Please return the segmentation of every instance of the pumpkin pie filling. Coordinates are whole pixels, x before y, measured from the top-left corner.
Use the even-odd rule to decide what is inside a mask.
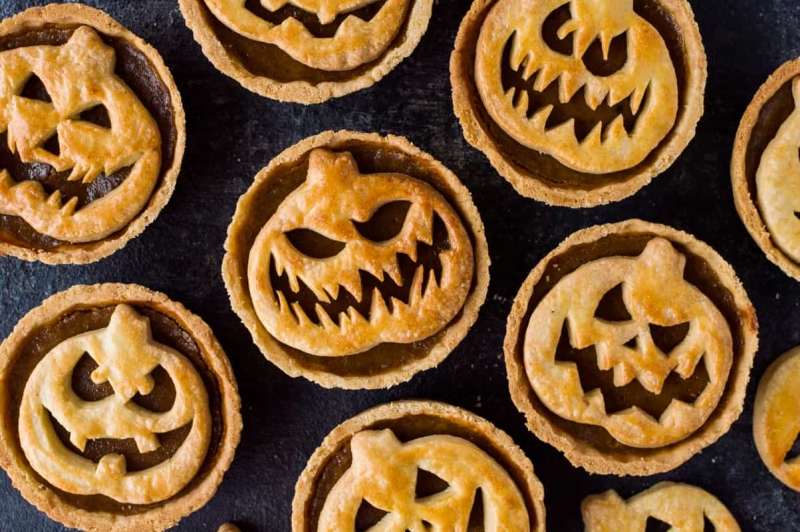
[[[87,332],[102,329],[109,325],[116,306],[78,309],[62,316],[56,322],[40,326],[13,356],[15,361],[7,380],[10,400],[10,422],[6,421],[7,428],[13,426],[13,442],[19,455],[22,455],[16,424],[26,383],[36,367],[52,349],[65,340]],[[175,320],[145,306],[139,306],[134,309],[149,319],[153,340],[179,352],[188,359],[200,375],[207,391],[212,421],[211,438],[204,460],[197,474],[174,498],[193,489],[212,471],[217,461],[225,428],[221,412],[222,400],[216,378],[204,360],[205,355],[187,331]],[[70,441],[68,432],[49,415],[60,441],[73,453],[96,463],[111,452],[125,456],[127,471],[141,471],[159,464],[173,456],[182,445],[191,428],[191,423],[157,436],[161,446],[154,451],[140,453],[133,439],[117,440],[105,439],[89,440],[81,453]],[[123,504],[103,495],[78,495],[66,492],[51,485],[31,468],[31,473],[65,502],[79,508],[94,512],[105,512],[122,515],[134,515],[162,506],[172,499],[150,504]],[[156,385],[148,395],[134,395],[133,402],[153,412],[167,412],[177,398],[175,386],[164,369],[159,366],[151,373]],[[83,356],[73,370],[72,389],[84,401],[97,401],[114,393],[109,383],[95,384],[89,377],[98,364],[88,354]]]
[[[161,137],[161,173],[156,188],[160,186],[165,173],[174,165],[178,139],[173,107],[169,89],[159,77],[149,59],[131,43],[121,38],[101,34],[103,42],[115,50],[115,73],[135,94],[144,105],[156,123]],[[122,168],[108,176],[102,175],[88,185],[80,181],[67,181],[70,171],[58,172],[51,166],[44,163],[23,163],[18,156],[9,150],[6,133],[0,137],[0,167],[9,171],[14,182],[38,181],[49,195],[59,189],[65,202],[72,198],[78,198],[77,209],[101,198],[119,186],[129,175],[131,167]],[[63,46],[71,37],[80,24],[43,24],[35,29],[29,29],[0,37],[0,51],[40,45]],[[0,214],[0,241],[19,246],[43,250],[55,250],[69,243],[39,233],[20,217]],[[109,115],[100,106],[81,115],[81,119],[107,128]],[[50,98],[43,85],[32,78],[26,86],[25,96],[47,102]],[[108,237],[112,239],[124,232],[124,228]],[[49,150],[58,150],[57,144],[51,147],[46,145]]]
[[[657,419],[674,398],[690,403],[704,390],[709,381],[702,362],[697,365],[697,370],[686,380],[674,373],[667,378],[660,394],[651,394],[635,380],[623,387],[614,386],[612,372],[599,370],[594,346],[578,352],[568,342],[563,336],[556,352],[556,360],[577,363],[584,392],[599,388],[603,390],[608,413],[617,412],[635,405]],[[524,365],[523,347],[529,320],[537,305],[560,280],[583,265],[603,258],[616,256],[635,257],[641,254],[649,242],[660,235],[643,233],[610,234],[593,242],[576,245],[550,260],[535,287],[520,329],[514,356],[520,366]],[[736,368],[743,353],[745,324],[731,293],[705,259],[689,252],[682,244],[671,241],[675,249],[687,259],[683,278],[703,293],[721,312],[731,331],[734,355],[733,367]],[[533,389],[528,389],[528,400],[539,414],[554,426],[604,453],[624,460],[629,456],[646,457],[679,445],[681,440],[668,446],[651,449],[630,447],[619,442],[602,427],[569,421],[551,412],[538,398]],[[616,297],[612,290],[602,301],[595,316],[616,321],[626,318],[628,312],[621,297]],[[686,328],[677,327],[653,332],[653,340],[658,345],[668,348],[680,342],[686,334]],[[707,420],[704,427],[720,416],[736,379],[729,378],[719,405]],[[703,431],[702,427],[689,437],[695,436]]]
[[[323,357],[310,354],[282,343],[280,345],[303,367],[342,376],[373,376],[398,368],[425,357],[446,332],[447,325],[441,331],[423,340],[408,344],[382,343],[358,354],[340,357]],[[356,141],[338,143],[329,147],[338,153],[349,152],[354,158],[360,171],[365,174],[392,172],[408,175],[431,185],[445,197],[449,196],[448,185],[435,168],[400,151],[381,144]],[[310,154],[306,153],[300,159],[278,169],[268,183],[257,190],[253,203],[259,205],[258,211],[252,212],[247,224],[237,237],[243,250],[250,250],[262,228],[274,214],[286,196],[306,181]],[[411,279],[416,266],[422,265],[426,272],[442,270],[437,257],[450,246],[446,231],[434,231],[433,245],[425,252],[420,251],[417,261],[399,261],[403,279]],[[398,285],[386,277],[382,283],[362,272],[364,294],[368,294],[377,286],[383,294],[390,294],[402,300],[408,289],[407,282]],[[393,227],[404,220],[390,211],[380,214],[379,219],[371,220],[372,228],[367,230],[393,232]],[[330,309],[333,316],[343,309],[355,303],[345,291],[346,297],[340,296]],[[295,241],[295,246],[314,256],[315,246],[325,245],[310,241],[305,243]],[[313,294],[302,290],[297,301],[309,308],[313,308]],[[291,291],[281,279],[275,278],[277,288],[287,292]],[[463,224],[469,235],[471,245],[475,248],[475,237],[467,224]],[[473,292],[476,286],[476,275],[472,277],[469,292]],[[449,200],[450,206],[459,211],[459,204]],[[316,252],[325,256],[324,250],[316,247]],[[450,323],[460,320],[460,312]],[[242,270],[241,274],[246,280],[247,272]],[[458,212],[459,217],[463,220],[465,214]],[[245,257],[241,264],[248,263]]]
[[[560,187],[587,190],[599,189],[610,184],[623,182],[641,173],[642,169],[652,165],[660,156],[662,150],[672,139],[675,127],[642,162],[632,168],[606,174],[590,174],[570,168],[551,156],[520,144],[493,120],[484,106],[475,83],[475,64],[477,44],[484,21],[496,3],[492,2],[473,20],[467,34],[461,58],[463,70],[468,73],[468,92],[471,105],[476,109],[483,128],[496,144],[503,157],[525,174]],[[575,136],[580,142],[600,121],[606,126],[619,115],[623,115],[626,129],[633,130],[638,114],[631,111],[630,97],[613,106],[601,105],[594,110],[587,106],[582,88],[566,103],[560,102],[557,83],[552,83],[542,92],[532,90],[521,77],[521,72],[513,70],[509,61],[504,60],[502,74],[504,88],[528,91],[530,109],[541,109],[553,104],[553,109],[547,121],[547,127],[555,127],[571,119],[575,120]],[[680,103],[686,98],[687,61],[684,52],[684,36],[677,22],[658,0],[633,0],[634,11],[656,29],[663,38],[674,66],[678,84]],[[612,41],[607,58],[603,58],[599,39],[595,40],[584,57],[588,70],[601,78],[626,63],[627,45],[623,34]],[[572,35],[560,40],[558,31],[570,18],[569,2],[566,2],[546,19],[542,28],[543,39],[552,50],[567,55],[572,52]],[[680,104],[674,124],[680,123],[685,106]]]

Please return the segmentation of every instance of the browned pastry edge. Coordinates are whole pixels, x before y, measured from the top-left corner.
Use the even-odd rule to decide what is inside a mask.
[[[756,125],[763,107],[775,94],[780,89],[793,78],[800,75],[800,58],[784,64],[769,77],[759,89],[748,106],[742,118],[735,138],[731,162],[731,181],[736,209],[747,230],[769,260],[775,264],[788,275],[800,281],[800,265],[788,256],[773,242],[759,211],[755,198],[751,195],[746,172],[746,159],[751,136]]]
[[[754,357],[758,347],[758,326],[755,310],[733,269],[714,249],[687,233],[667,226],[633,219],[617,223],[595,226],[574,233],[538,263],[529,275],[515,298],[508,320],[504,348],[511,397],[517,407],[526,417],[528,427],[538,438],[560,450],[574,466],[583,468],[591,473],[642,476],[665,472],[674,469],[725,434],[741,413]],[[537,411],[528,398],[531,387],[523,364],[517,361],[516,353],[518,339],[523,332],[524,320],[533,291],[550,261],[574,246],[594,242],[609,234],[649,233],[680,244],[693,254],[699,256],[707,262],[733,296],[734,302],[743,319],[743,344],[738,362],[731,370],[729,378],[734,380],[731,390],[724,395],[715,411],[722,414],[705,424],[702,433],[689,436],[681,442],[647,457],[637,456],[633,451],[623,459],[613,457],[596,449],[586,442],[553,425]]]
[[[52,251],[38,250],[0,242],[0,256],[9,255],[28,261],[38,261],[48,264],[84,264],[94,262],[110,255],[123,247],[132,239],[138,236],[159,214],[171,197],[181,166],[186,141],[185,115],[180,94],[170,72],[157,50],[145,42],[102,11],[82,4],[52,4],[42,7],[33,7],[0,22],[0,36],[21,31],[38,28],[48,24],[84,24],[93,28],[102,34],[115,37],[130,43],[146,57],[169,92],[176,135],[175,151],[172,165],[162,174],[159,185],[153,192],[147,207],[136,216],[121,232],[103,240],[86,244],[66,244]]]
[[[411,379],[417,373],[439,365],[463,339],[476,320],[488,290],[490,261],[483,223],[469,191],[452,171],[404,138],[390,135],[385,137],[375,133],[360,133],[342,130],[337,132],[329,131],[305,139],[282,152],[257,174],[251,187],[238,201],[225,244],[226,253],[223,261],[222,274],[233,308],[250,332],[254,341],[266,358],[292,377],[301,376],[326,388],[361,389],[387,388]],[[243,250],[236,236],[247,224],[249,211],[258,207],[251,205],[258,189],[270,180],[277,169],[298,159],[313,149],[353,140],[390,146],[417,160],[421,160],[436,168],[453,192],[453,197],[447,199],[457,205],[464,217],[463,222],[474,236],[475,284],[467,299],[457,320],[448,325],[442,339],[432,347],[426,356],[402,366],[371,376],[348,377],[302,367],[269,333],[256,315],[245,278],[236,272],[246,272],[249,250]]]
[[[486,420],[466,410],[444,403],[428,400],[404,400],[383,404],[369,409],[342,423],[329,433],[310,458],[295,486],[295,493],[292,504],[292,532],[307,532],[306,518],[308,505],[314,494],[318,477],[332,455],[339,451],[352,436],[379,421],[399,419],[408,416],[427,415],[474,427],[490,440],[495,450],[510,462],[518,466],[524,475],[526,484],[518,487],[535,506],[536,528],[530,532],[545,532],[544,488],[535,474],[533,465],[525,454],[508,435]]]
[[[339,82],[323,82],[315,85],[304,81],[282,82],[251,73],[240,61],[229,52],[216,36],[212,28],[205,22],[201,4],[204,0],[178,0],[187,26],[191,29],[195,40],[200,44],[204,54],[219,71],[237,81],[245,88],[262,96],[281,101],[307,104],[316,104],[370,87],[381,79],[414,51],[428,27],[432,12],[433,0],[416,0],[409,12],[404,41],[400,46],[388,50],[374,66],[362,74],[350,80]]]
[[[695,135],[696,126],[704,110],[704,97],[707,75],[707,61],[700,33],[690,5],[684,0],[658,0],[661,5],[674,17],[684,35],[687,80],[681,98],[682,114],[670,133],[672,137],[668,143],[660,148],[660,156],[652,162],[642,167],[640,173],[622,182],[609,184],[598,188],[586,189],[559,186],[545,182],[513,162],[490,134],[486,125],[473,105],[472,88],[475,82],[466,67],[471,50],[467,49],[473,35],[482,28],[477,22],[480,15],[497,0],[475,0],[460,26],[450,61],[450,76],[454,109],[461,125],[466,141],[485,154],[496,171],[510,183],[519,194],[551,205],[575,208],[593,207],[621,200],[632,195],[649,183],[652,179],[669,168],[683,151]]]
[[[0,463],[24,498],[52,519],[67,526],[89,531],[120,532],[147,530],[162,530],[175,525],[182,518],[200,508],[212,498],[231,462],[240,439],[242,424],[240,409],[241,405],[237,386],[230,363],[221,346],[206,323],[179,303],[169,300],[165,295],[134,284],[101,284],[92,286],[78,285],[50,297],[20,320],[10,335],[0,346],[0,387],[8,376],[16,361],[14,355],[25,342],[34,329],[55,321],[66,313],[84,308],[125,303],[144,305],[175,320],[201,348],[210,369],[216,378],[221,398],[222,436],[215,464],[205,478],[192,490],[175,496],[160,507],[133,515],[122,515],[104,512],[93,512],[78,508],[64,501],[54,492],[38,482],[23,455],[13,451],[9,425],[16,427],[16,420],[8,421],[9,399],[6,393],[0,393]]]

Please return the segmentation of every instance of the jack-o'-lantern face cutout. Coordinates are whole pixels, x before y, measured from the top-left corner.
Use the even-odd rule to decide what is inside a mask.
[[[116,307],[108,327],[69,338],[56,346],[37,365],[26,383],[20,407],[19,422],[20,445],[31,467],[54,487],[74,495],[103,495],[121,503],[132,504],[149,504],[169,499],[187,485],[202,465],[211,436],[211,418],[205,386],[194,366],[180,353],[153,340],[148,319],[122,303]],[[141,455],[157,452],[161,446],[159,436],[183,428],[187,435],[171,456],[154,466],[139,470],[127,470],[125,456],[114,452],[103,455],[96,463],[82,454],[93,445],[101,450],[107,441],[133,440]],[[85,400],[73,389],[73,372],[87,354],[98,367],[91,373],[91,381],[96,385],[110,386],[110,394],[98,400]],[[153,371],[162,367],[174,386],[174,401],[166,411],[152,411],[138,404],[135,398],[147,396],[155,390]],[[54,423],[68,432],[70,445],[64,443],[57,432]]]
[[[527,147],[550,155],[568,167],[588,174],[604,174],[632,168],[643,161],[667,135],[675,124],[679,105],[676,73],[666,45],[658,31],[634,11],[632,0],[502,0],[494,6],[483,24],[479,38],[475,66],[476,83],[482,102],[493,120],[516,141]]]
[[[780,249],[795,261],[800,262],[800,77],[796,77],[792,82],[795,109],[781,126],[773,140],[769,144],[762,155],[756,175],[756,184],[759,209],[772,239]]]
[[[410,6],[410,0],[262,0],[258,2],[247,2],[243,0],[204,0],[208,7],[221,22],[236,33],[253,40],[277,46],[295,60],[313,68],[330,71],[341,71],[350,70],[378,58],[390,45],[400,31]]]
[[[356,354],[383,342],[410,343],[427,338],[444,328],[464,306],[472,280],[474,265],[472,243],[457,213],[437,191],[421,181],[399,173],[361,174],[351,154],[316,149],[309,154],[307,180],[287,197],[260,232],[250,252],[248,267],[249,288],[257,315],[272,336],[285,344],[317,356],[332,357]]]
[[[145,207],[158,180],[161,161],[161,137],[155,121],[134,93],[114,74],[115,52],[89,27],[79,27],[63,46],[31,46],[0,52],[0,133],[5,133],[9,150],[17,155],[21,163],[47,165],[64,174],[65,182],[81,181],[88,188],[101,176],[105,177],[127,168],[130,172],[118,186],[103,194],[100,189],[113,187],[103,184],[91,196],[99,198],[80,206],[78,196],[67,197],[59,190],[47,190],[36,180],[16,182],[7,169],[0,169],[0,214],[20,217],[39,233],[61,241],[80,243],[100,240],[125,226]]]
[[[639,257],[608,257],[585,264],[559,281],[541,301],[532,314],[526,333],[524,347],[526,373],[538,397],[550,411],[571,421],[604,427],[612,437],[624,445],[643,448],[660,447],[682,440],[704,424],[719,403],[732,365],[733,347],[730,329],[721,312],[707,296],[682,278],[686,259],[665,239],[653,238]]]
[[[506,471],[490,456],[467,440],[447,435],[427,436],[402,444],[390,430],[358,432],[351,440],[352,465],[337,482],[327,497],[320,516],[318,530],[322,532],[356,532],[357,515],[364,504],[384,515],[366,530],[372,532],[385,532],[465,530],[475,524],[487,532],[530,531],[530,520],[522,494]],[[418,489],[421,476],[426,474],[430,478],[436,478],[441,485],[438,492],[421,494]],[[477,497],[482,497],[483,523],[470,523],[470,519]]]
[[[648,532],[652,530],[671,530],[683,532],[740,532],[740,527],[729,511],[716,497],[701,489],[690,485],[667,482],[662,482],[626,501],[613,491],[587,497],[581,506],[586,532]]]

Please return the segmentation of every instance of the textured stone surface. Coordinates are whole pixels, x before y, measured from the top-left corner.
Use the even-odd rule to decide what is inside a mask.
[[[730,508],[745,530],[770,532],[800,530],[800,495],[781,486],[761,464],[751,437],[752,404],[757,382],[771,360],[800,341],[800,285],[772,266],[749,237],[734,210],[728,170],[733,138],[740,117],[756,89],[777,66],[800,55],[800,4],[795,0],[696,0],[692,1],[710,59],[706,111],[695,139],[674,167],[632,198],[611,206],[587,210],[552,208],[521,197],[495,173],[483,155],[467,145],[452,111],[448,71],[449,56],[459,23],[470,2],[439,0],[428,32],[417,51],[374,88],[315,107],[276,103],[250,93],[212,68],[192,38],[174,0],[98,0],[89,3],[105,10],[161,51],[182,92],[188,118],[188,148],[175,196],[156,222],[126,248],[100,263],[83,267],[49,267],[0,257],[0,337],[6,337],[18,319],[48,295],[79,283],[134,282],[163,291],[203,317],[211,325],[227,351],[239,379],[245,428],[237,456],[215,499],[181,523],[179,530],[213,530],[226,521],[236,522],[245,531],[288,531],[294,483],[310,454],[333,426],[370,406],[394,399],[423,397],[446,401],[475,411],[508,432],[529,455],[545,487],[549,530],[581,531],[579,503],[588,494],[614,488],[626,497],[665,478],[693,483],[712,491]],[[493,264],[489,299],[468,339],[439,367],[391,390],[375,392],[326,391],[302,379],[292,380],[264,360],[231,309],[219,274],[226,230],[237,200],[258,170],[283,149],[310,134],[340,128],[404,135],[454,170],[472,192],[486,225]],[[713,246],[735,267],[756,305],[761,323],[761,342],[743,416],[721,440],[677,470],[654,478],[630,479],[587,475],[528,432],[509,398],[500,354],[506,316],[519,286],[535,263],[573,231],[596,223],[616,221],[635,216],[685,229]],[[0,529],[40,531],[61,529],[20,498],[4,474],[0,474]],[[0,16],[8,16],[40,1],[2,0]]]

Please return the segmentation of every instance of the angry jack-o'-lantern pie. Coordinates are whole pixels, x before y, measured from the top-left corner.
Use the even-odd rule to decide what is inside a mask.
[[[245,88],[274,99],[308,104],[317,103],[371,86],[391,70],[415,49],[427,28],[434,0],[180,0],[180,6],[187,23],[206,55],[219,70],[240,82]]]
[[[476,0],[461,25],[450,65],[454,105],[467,140],[487,155],[496,169],[522,194],[555,205],[585,207],[616,201],[631,195],[671,165],[694,135],[696,124],[702,114],[707,62],[690,6],[685,0]]]
[[[560,449],[573,464],[594,473],[646,475],[673,469],[724,434],[742,411],[745,390],[757,344],[756,312],[732,269],[714,250],[688,234],[664,226],[633,220],[616,224],[595,227],[576,232],[538,264],[519,291],[509,318],[504,348],[511,394],[516,406],[526,415],[529,428],[541,439]]]
[[[207,325],[199,318],[165,296],[136,285],[109,284],[90,286],[77,286],[53,296],[22,318],[0,349],[0,463],[22,495],[51,518],[67,526],[87,530],[133,531],[166,529],[206,503],[213,496],[231,462],[241,432],[240,401],[229,361]]]
[[[233,306],[266,357],[292,376],[304,376],[327,387],[376,388],[389,386],[409,379],[416,372],[436,366],[459,343],[474,322],[487,292],[489,259],[482,223],[468,191],[449,170],[402,138],[347,132],[327,132],[303,141],[282,153],[257,175],[254,184],[240,200],[228,233],[223,273]]]
[[[32,8],[0,23],[0,253],[50,263],[87,263],[111,254],[144,230],[166,204],[174,188],[184,149],[184,116],[181,100],[170,73],[156,51],[99,10],[78,4]]]

